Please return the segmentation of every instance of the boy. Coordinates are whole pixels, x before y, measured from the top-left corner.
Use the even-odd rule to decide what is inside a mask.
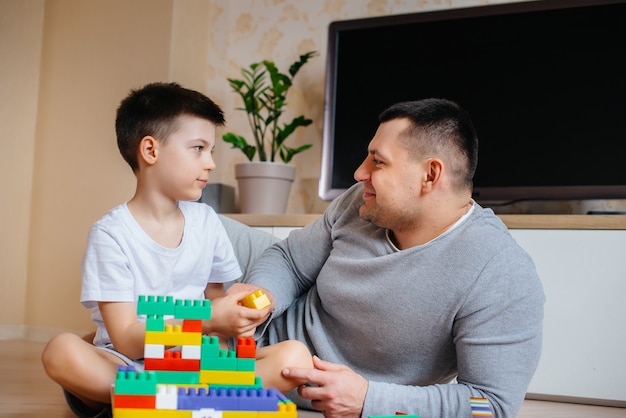
[[[121,103],[117,111],[116,128],[118,148],[137,178],[136,193],[127,203],[117,206],[91,227],[81,269],[82,279],[81,303],[92,310],[92,318],[98,327],[92,345],[74,334],[66,333],[55,336],[44,349],[42,360],[47,374],[63,387],[69,405],[78,416],[101,417],[110,415],[110,390],[119,364],[133,364],[141,371],[146,323],[135,314],[138,295],[167,295],[179,299],[212,299],[212,319],[203,323],[203,333],[222,336],[251,336],[257,326],[267,318],[273,306],[258,310],[243,307],[239,301],[250,292],[241,287],[225,296],[224,283],[238,279],[241,274],[232,246],[217,215],[208,205],[197,203],[215,165],[212,158],[216,127],[224,124],[223,112],[215,103],[201,93],[186,89],[175,83],[152,83],[129,94]],[[279,372],[287,365],[312,366],[310,353],[302,344],[293,341],[258,350],[257,373],[266,385],[286,392],[302,382],[281,377]]]

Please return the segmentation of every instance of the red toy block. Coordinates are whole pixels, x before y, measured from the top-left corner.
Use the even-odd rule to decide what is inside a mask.
[[[145,370],[176,371],[200,371],[200,359],[181,359],[181,351],[166,351],[163,359],[155,358],[144,358],[144,366]]]
[[[139,408],[154,409],[156,406],[156,396],[146,395],[136,395],[116,394],[114,396],[113,403],[116,408]]]
[[[184,321],[183,319],[182,331],[185,332],[202,332],[202,320],[198,320],[186,319]]]
[[[236,351],[236,358],[256,358],[256,344],[253,338],[249,337],[247,338],[238,338],[237,342]]]

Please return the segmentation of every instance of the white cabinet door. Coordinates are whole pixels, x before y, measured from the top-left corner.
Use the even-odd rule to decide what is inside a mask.
[[[542,281],[546,296],[543,351],[539,366],[529,388],[529,393],[533,394],[620,401],[626,402],[626,231],[600,230],[511,230],[512,234],[533,258]]]

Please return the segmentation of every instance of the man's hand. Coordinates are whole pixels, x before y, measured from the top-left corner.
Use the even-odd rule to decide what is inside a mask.
[[[307,381],[317,386],[302,385],[298,389],[298,393],[303,399],[310,400],[312,407],[321,411],[326,418],[342,417],[359,418],[362,412],[368,387],[368,381],[346,366],[324,361],[314,355],[313,362],[315,369],[293,368],[287,368],[283,370],[283,376]]]

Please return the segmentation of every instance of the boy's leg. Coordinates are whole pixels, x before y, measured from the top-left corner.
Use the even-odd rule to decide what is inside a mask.
[[[288,379],[282,376],[282,370],[286,367],[313,368],[312,356],[308,348],[301,342],[294,340],[288,340],[275,344],[257,348],[256,374],[261,377],[264,387],[275,388],[284,393],[285,393],[307,382],[292,379]]]
[[[73,400],[71,394],[86,407],[96,411],[105,407],[111,402],[110,393],[111,385],[115,382],[118,364],[125,364],[121,359],[110,353],[99,349],[85,341],[79,336],[69,333],[63,333],[52,338],[45,347],[42,356],[42,362],[45,370],[49,377],[69,392],[68,401]]]

